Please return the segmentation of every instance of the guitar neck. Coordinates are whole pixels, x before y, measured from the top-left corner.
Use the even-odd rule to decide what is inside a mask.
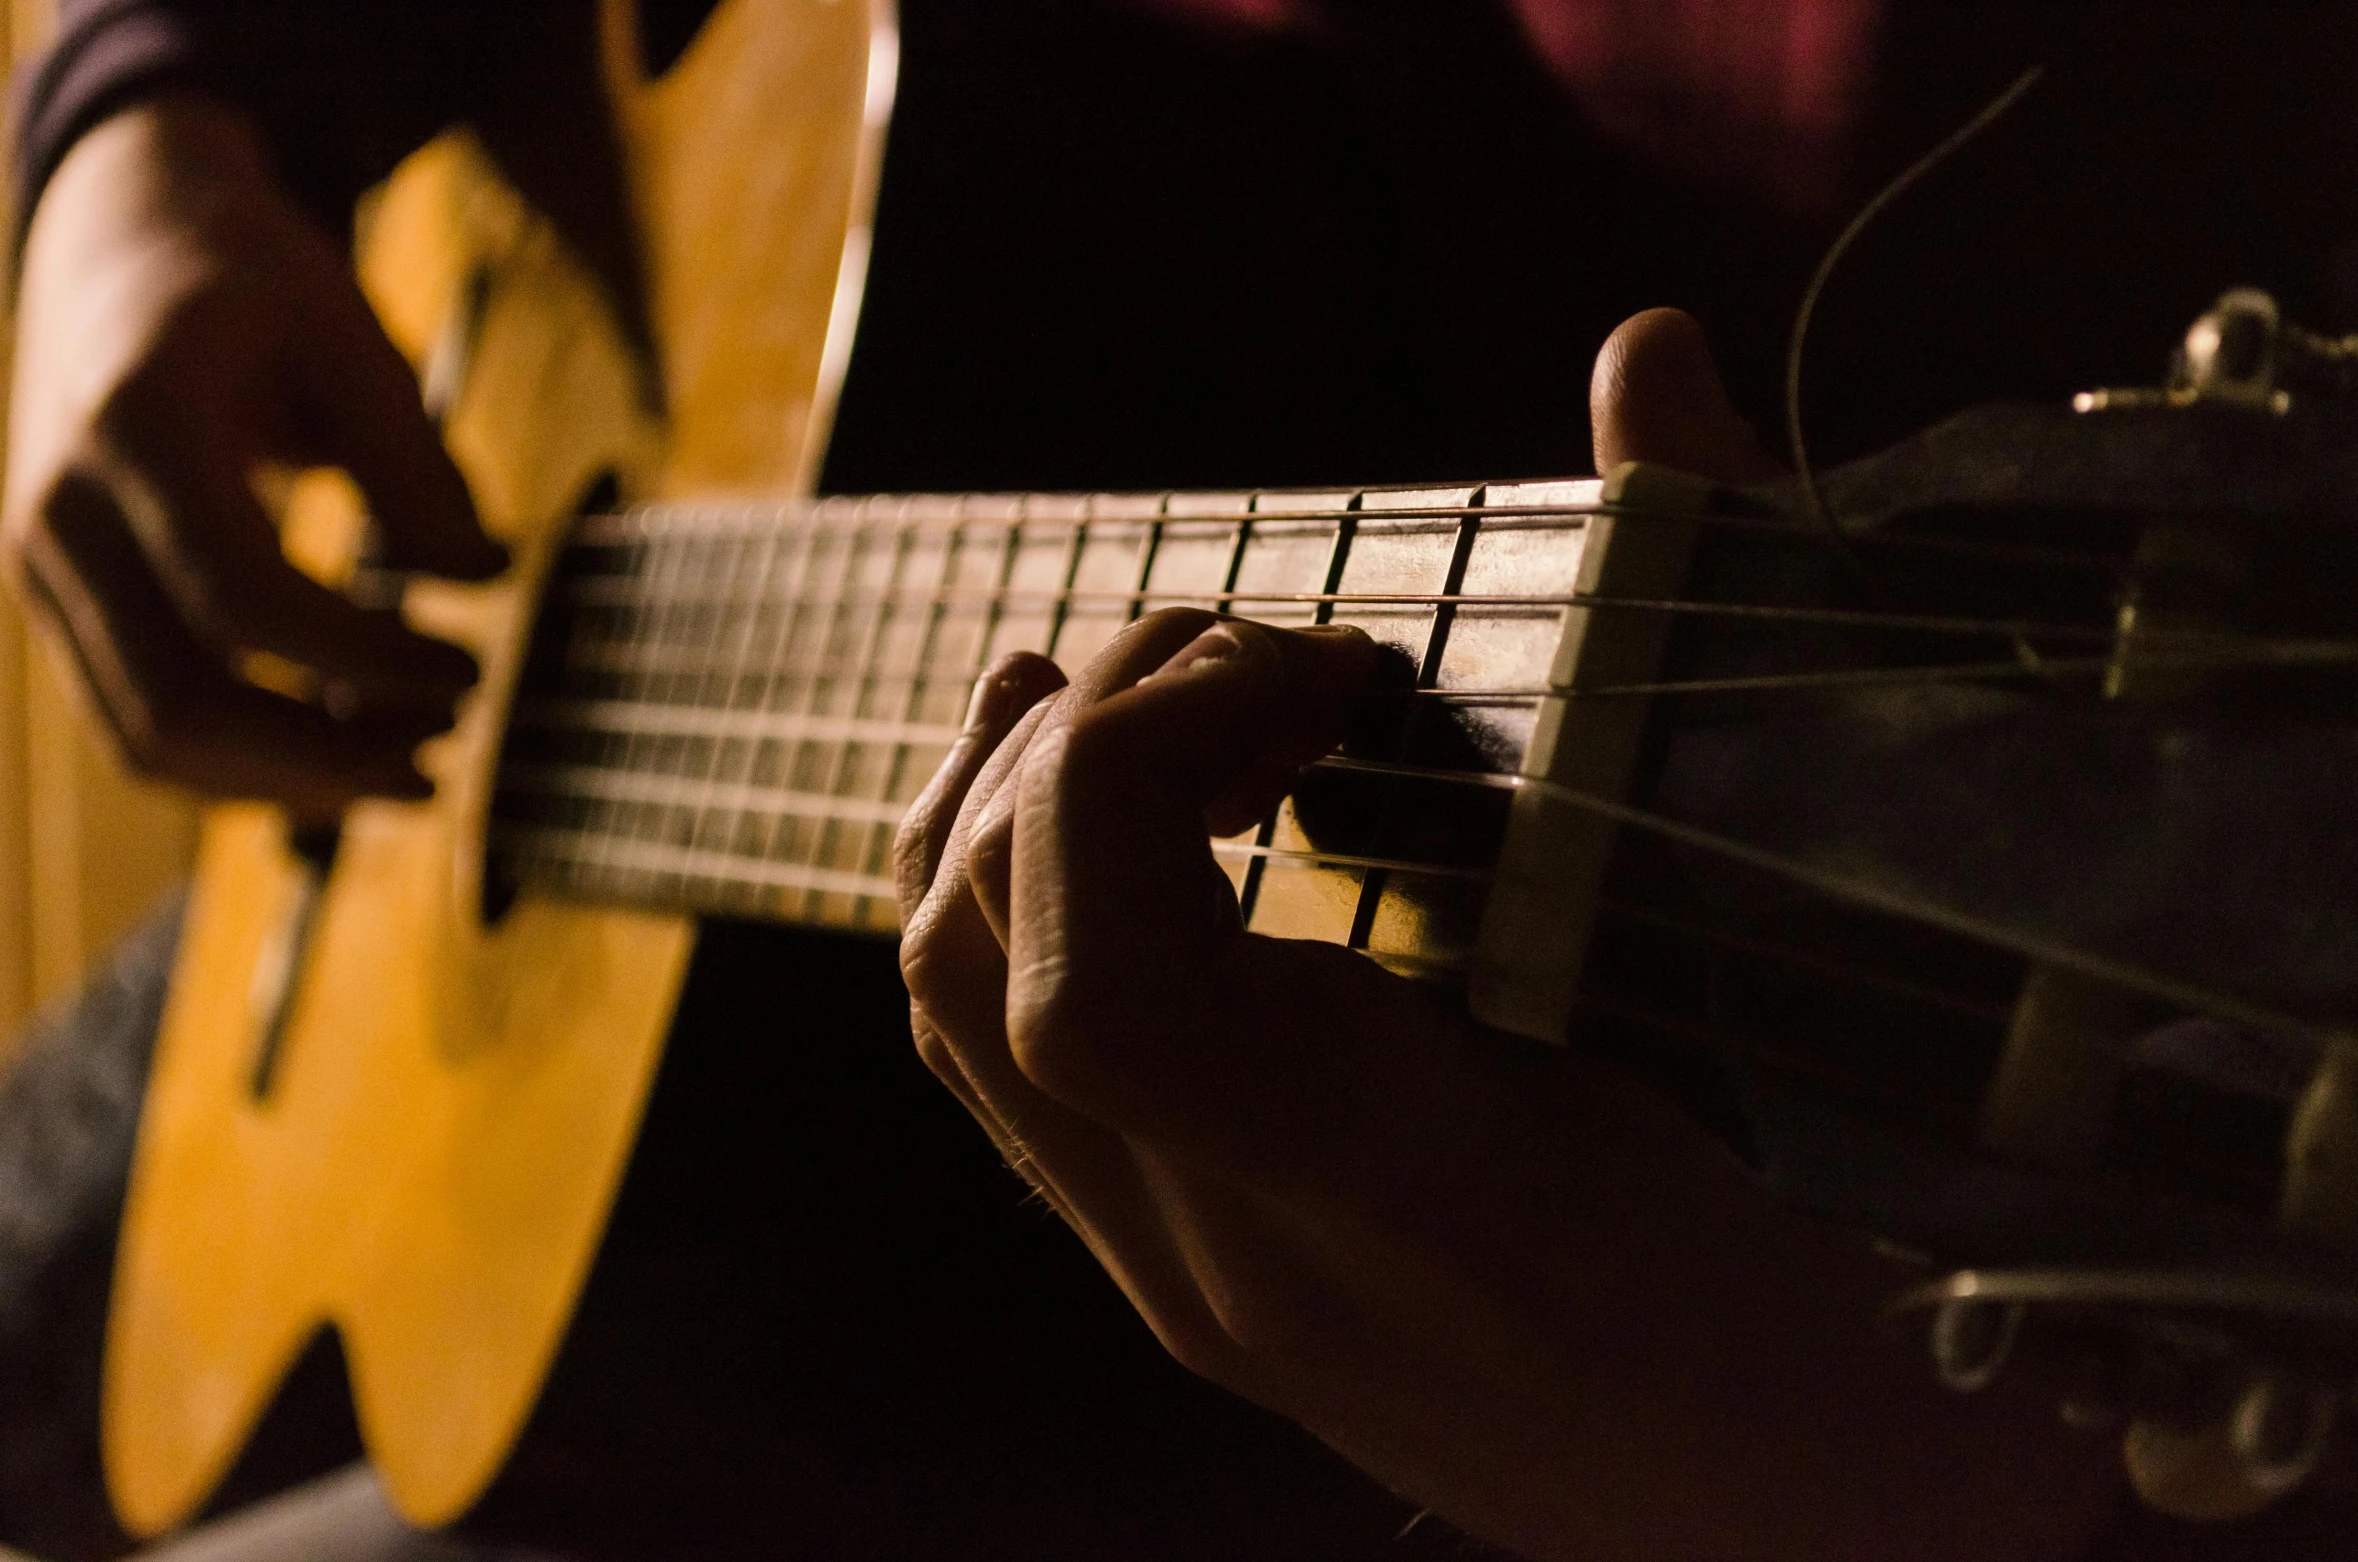
[[[1259,832],[1214,844],[1254,929],[1352,944],[1405,971],[1449,971],[1468,957],[1510,784],[1544,698],[1600,486],[1586,481],[1347,492],[893,497],[662,505],[584,521],[555,568],[511,724],[495,808],[494,868],[499,881],[574,898],[887,932],[896,927],[888,851],[895,824],[954,740],[972,682],[999,655],[1028,648],[1076,669],[1141,612],[1199,606],[1281,624],[1354,623],[1388,647],[1395,676],[1355,741]]]

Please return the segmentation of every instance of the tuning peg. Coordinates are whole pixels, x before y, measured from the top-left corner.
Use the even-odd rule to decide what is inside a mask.
[[[2004,1303],[1966,1298],[1953,1298],[1943,1302],[1934,1313],[1930,1331],[1930,1347],[1937,1375],[1946,1386],[1961,1393],[1977,1392],[1992,1383],[2004,1369],[2018,1339],[2026,1311],[2020,1303]]]
[[[2255,1489],[2278,1497],[2298,1489],[2316,1470],[2332,1437],[2338,1410],[2338,1396],[2333,1392],[2271,1376],[2255,1378],[2239,1400],[2229,1422],[2230,1445],[2246,1479]]]

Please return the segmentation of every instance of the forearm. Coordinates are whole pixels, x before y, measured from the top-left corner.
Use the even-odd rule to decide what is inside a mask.
[[[454,121],[479,118],[499,87],[559,65],[570,70],[590,51],[595,12],[582,0],[254,0],[63,0],[56,43],[23,71],[14,88],[17,238],[56,166],[80,135],[121,107],[171,89],[193,89],[242,111],[259,131],[285,184],[314,216],[340,231],[358,194],[383,177],[408,152]]]
[[[1579,1250],[1605,1263],[1567,1284],[1568,1300],[1622,1328],[1601,1332],[1584,1372],[1598,1400],[1573,1426],[1588,1457],[1567,1487],[1587,1486],[1588,1514],[1615,1513],[1658,1540],[1692,1525],[1672,1554],[2057,1559],[2077,1556],[2119,1498],[2119,1461],[2101,1440],[2072,1434],[2038,1395],[2009,1387],[1965,1398],[1937,1386],[1918,1331],[1892,1328],[1883,1313],[1891,1298],[1921,1275],[1872,1251],[1863,1241],[1776,1206],[1648,1092],[1596,1068],[1592,1101],[1619,1124],[1598,1167],[1594,1243]]]

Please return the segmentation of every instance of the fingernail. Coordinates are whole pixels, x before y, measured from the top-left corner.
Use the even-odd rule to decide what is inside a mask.
[[[962,728],[969,734],[1002,728],[1011,722],[1017,690],[1015,680],[1003,670],[995,668],[980,677],[974,686]]]

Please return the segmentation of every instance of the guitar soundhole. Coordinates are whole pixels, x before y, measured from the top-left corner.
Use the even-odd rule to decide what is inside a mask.
[[[551,588],[565,575],[564,553],[541,586],[542,597],[514,695],[515,707],[523,708],[536,696],[556,693],[561,686],[565,653],[574,628],[570,614],[558,606]],[[479,915],[484,928],[498,928],[519,898],[526,882],[512,855],[499,847],[499,825],[514,814],[516,798],[495,783],[493,800],[486,826],[485,853],[479,878]],[[622,502],[618,475],[610,468],[597,474],[585,487],[571,511],[576,520],[617,510]],[[512,724],[503,741],[498,774],[503,774],[516,756],[518,734]]]
[[[251,1009],[257,1021],[259,1040],[249,1081],[249,1094],[256,1103],[268,1101],[283,1064],[289,1019],[307,959],[323,891],[340,843],[340,824],[331,823],[291,826],[287,845],[300,874],[295,893],[256,964],[251,991]]]

